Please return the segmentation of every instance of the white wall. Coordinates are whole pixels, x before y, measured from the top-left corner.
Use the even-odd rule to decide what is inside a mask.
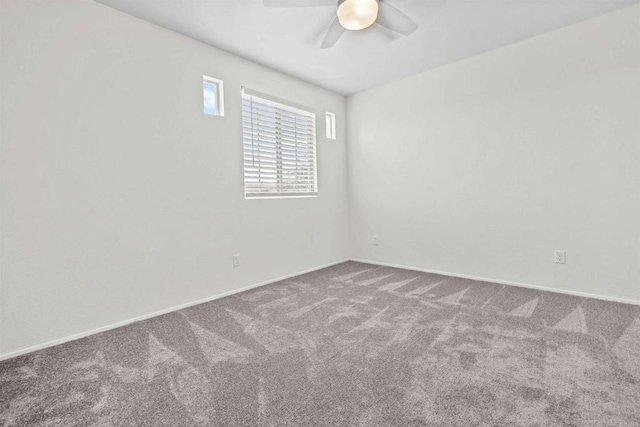
[[[640,301],[640,5],[636,5],[491,52],[355,95],[348,99],[348,121],[351,244],[351,257],[390,263]],[[567,265],[554,265],[555,249],[567,250]],[[380,246],[372,246],[372,236],[379,236]]]
[[[346,146],[344,98],[87,0],[0,0],[0,235],[0,357],[27,348],[343,259],[357,258],[630,299],[640,300],[640,6],[634,6],[517,44],[353,96],[349,100],[349,153]],[[240,93],[242,85],[316,108],[318,113],[319,197],[314,199],[243,200]],[[202,115],[201,75],[205,74],[225,80],[226,118]],[[323,111],[338,114],[338,141],[323,138]],[[567,249],[567,265],[553,265],[553,250]],[[232,268],[231,254],[241,253],[242,266]],[[380,246],[371,245],[374,234],[380,237]]]
[[[345,98],[89,1],[75,0],[37,1],[0,1],[1,49],[1,151],[0,356],[25,348],[336,261],[348,257],[345,119]],[[244,200],[239,87],[244,86],[315,108],[318,114],[319,197],[306,199]],[[202,115],[202,74],[225,80],[226,118]],[[338,141],[324,139],[324,111],[338,114]],[[231,255],[241,253],[241,268],[232,268]]]

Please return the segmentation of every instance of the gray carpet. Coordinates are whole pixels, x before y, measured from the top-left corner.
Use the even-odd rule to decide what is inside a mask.
[[[350,262],[20,357],[0,363],[0,421],[5,425],[90,426],[192,426],[207,425],[252,426],[422,426],[538,426],[640,426],[640,307],[397,269]]]

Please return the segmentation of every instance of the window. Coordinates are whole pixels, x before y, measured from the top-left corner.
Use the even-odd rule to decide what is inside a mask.
[[[328,112],[326,112],[325,122],[326,128],[326,138],[328,139],[335,140],[336,138],[336,124],[335,120],[336,120],[335,114]]]
[[[220,80],[212,78],[207,76],[203,76],[203,88],[204,114],[216,116],[224,116],[223,87],[223,82]]]
[[[317,196],[317,174],[315,114],[307,109],[243,88],[242,97],[242,110],[245,198]]]

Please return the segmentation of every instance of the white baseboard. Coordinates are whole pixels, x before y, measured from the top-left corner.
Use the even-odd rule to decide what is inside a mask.
[[[349,261],[348,258],[337,261],[272,279],[238,289],[226,292],[194,301],[174,306],[111,324],[43,343],[27,347],[14,351],[8,353],[0,354],[0,361],[5,360],[32,352],[79,339],[92,335],[158,316],[186,308],[192,306],[204,303],[273,283],[342,263]]]
[[[438,274],[448,276],[462,278],[479,281],[490,282],[538,290],[583,297],[592,298],[597,299],[635,305],[640,305],[640,300],[635,300],[603,295],[569,290],[543,286],[527,284],[516,282],[496,279],[449,272],[404,265],[364,259],[350,258],[351,261],[410,270],[428,273]]]

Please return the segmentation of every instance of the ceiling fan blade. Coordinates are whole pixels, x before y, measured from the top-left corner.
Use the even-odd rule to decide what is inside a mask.
[[[328,30],[324,39],[321,46],[321,49],[325,49],[333,47],[335,44],[345,32],[347,30],[341,26],[337,18],[336,17]]]
[[[373,27],[374,28],[386,38],[390,42],[392,42],[396,40],[401,37],[402,37],[402,35],[398,33],[380,25],[376,23]]]
[[[264,6],[270,8],[277,8],[300,7],[306,7],[329,6],[336,6],[338,0],[263,0]]]
[[[376,22],[380,25],[394,31],[404,35],[408,35],[414,32],[418,28],[418,24],[398,9],[384,1],[379,1],[379,11],[378,18]]]

